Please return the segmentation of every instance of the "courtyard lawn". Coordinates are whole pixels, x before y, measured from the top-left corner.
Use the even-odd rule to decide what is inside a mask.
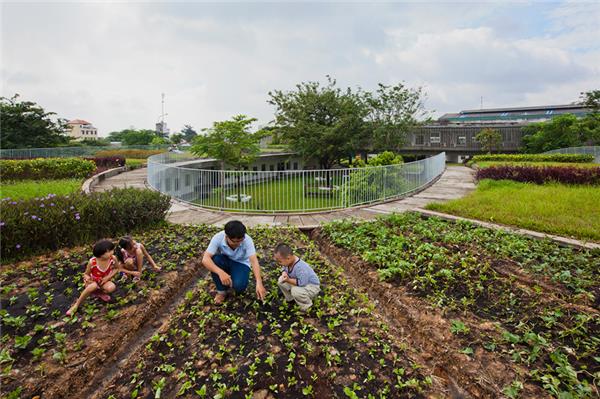
[[[74,179],[38,180],[29,180],[14,182],[3,182],[0,186],[0,198],[22,199],[26,199],[45,196],[49,194],[66,195],[78,191],[84,181],[76,178]]]
[[[428,205],[427,209],[448,213],[460,216],[494,222],[542,232],[588,240],[600,241],[600,187],[594,186],[575,186],[556,184],[539,185],[502,180],[497,181],[485,179],[479,182],[476,191],[463,198],[445,203],[435,203]]]
[[[576,163],[554,162],[500,162],[491,161],[487,162],[478,162],[474,164],[481,168],[486,168],[492,166],[503,166],[507,165],[512,166],[530,166],[541,167],[550,166],[573,167],[586,168],[599,167],[600,164],[596,163]]]
[[[304,184],[310,184],[299,177],[294,177],[288,179],[274,180],[247,185],[241,189],[240,193],[251,197],[247,202],[238,202],[225,199],[225,207],[251,211],[279,209],[293,211],[291,210],[314,209],[328,209],[342,206],[343,199],[341,187],[338,182],[333,182],[334,191],[329,193],[325,190],[320,190],[315,186],[311,190],[315,192],[315,196],[304,195]],[[202,200],[195,201],[200,205],[212,207],[220,207],[220,203],[221,195],[220,191],[215,190],[210,196]],[[234,187],[225,190],[225,197],[237,196],[237,189]],[[320,185],[325,186],[325,181]]]
[[[147,159],[142,159],[126,158],[126,166],[128,166],[132,168],[136,168],[145,167],[147,162]]]

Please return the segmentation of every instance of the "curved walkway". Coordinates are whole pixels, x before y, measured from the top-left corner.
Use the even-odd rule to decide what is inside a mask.
[[[178,200],[173,200],[167,219],[169,222],[180,224],[209,224],[221,227],[230,220],[238,219],[243,221],[249,227],[260,225],[282,226],[289,225],[307,229],[316,227],[320,224],[334,220],[351,218],[362,219],[373,219],[379,215],[395,212],[402,212],[420,208],[432,202],[442,202],[462,197],[475,188],[474,177],[474,170],[461,166],[448,166],[438,181],[428,188],[412,196],[401,199],[380,204],[341,210],[297,215],[243,215],[225,212],[207,210],[191,206]],[[94,191],[104,191],[116,187],[129,187],[142,188],[146,187],[146,167],[123,173],[106,179],[92,189]]]

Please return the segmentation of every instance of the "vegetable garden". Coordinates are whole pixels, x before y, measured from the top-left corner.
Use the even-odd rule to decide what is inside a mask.
[[[116,278],[118,289],[108,305],[90,298],[73,319],[63,314],[81,289],[83,268],[91,255],[89,248],[75,247],[1,266],[3,336],[0,351],[3,397],[167,398],[184,397],[286,398],[523,397],[593,397],[598,395],[599,365],[600,283],[597,278],[600,254],[476,227],[467,223],[451,223],[410,213],[383,218],[371,223],[337,222],[314,231],[309,237],[294,229],[255,228],[249,231],[256,246],[268,295],[263,303],[255,299],[252,280],[247,292],[218,307],[212,304],[213,285],[198,261],[216,229],[212,227],[163,225],[136,235],[163,270],[157,273],[146,270],[140,282]],[[273,247],[281,241],[291,243],[301,258],[313,265],[322,282],[322,291],[306,315],[282,298],[275,283],[280,271],[272,259]]]

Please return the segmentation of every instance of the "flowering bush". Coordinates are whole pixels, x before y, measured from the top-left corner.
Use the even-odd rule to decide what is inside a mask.
[[[110,157],[103,157],[83,158],[87,160],[92,161],[96,164],[97,168],[107,169],[120,167],[125,166],[127,160],[123,157],[115,156]]]
[[[520,182],[529,182],[539,184],[551,182],[555,182],[567,184],[585,184],[596,185],[600,184],[600,167],[586,168],[571,167],[549,166],[542,167],[532,166],[517,166],[504,165],[500,166],[493,166],[478,170],[476,177],[478,181],[482,179],[505,180],[512,180]]]
[[[150,226],[163,221],[170,204],[170,197],[153,191],[128,188],[88,194],[79,193],[63,196],[49,195],[45,197],[27,200],[15,201],[8,198],[3,199],[0,208],[0,226],[1,244],[0,257],[4,259],[63,247],[89,243],[103,237],[112,237],[126,233],[135,228]]]
[[[80,158],[37,158],[39,159],[19,160],[0,160],[1,179],[8,180],[41,179],[83,178],[90,176],[96,169],[96,165],[94,162]]]
[[[475,155],[472,160],[473,163],[482,162],[554,162],[577,163],[585,163],[594,161],[594,156],[590,154],[488,154],[486,155]]]

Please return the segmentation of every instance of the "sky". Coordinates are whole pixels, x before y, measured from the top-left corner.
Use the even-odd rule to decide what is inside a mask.
[[[17,93],[66,119],[84,119],[96,125],[101,136],[130,127],[153,129],[161,114],[161,93],[165,93],[165,119],[172,133],[181,130],[186,123],[198,131],[240,113],[257,118],[256,128],[273,120],[275,108],[267,102],[271,90],[293,90],[299,82],[316,81],[325,82],[328,74],[336,79],[339,86],[374,90],[378,83],[391,85],[400,83],[413,88],[422,87],[426,94],[425,107],[434,117],[450,112],[480,108],[482,99],[484,108],[562,104],[577,101],[581,92],[600,88],[600,1],[535,2],[286,2],[28,2],[1,3],[0,94],[7,98]]]

